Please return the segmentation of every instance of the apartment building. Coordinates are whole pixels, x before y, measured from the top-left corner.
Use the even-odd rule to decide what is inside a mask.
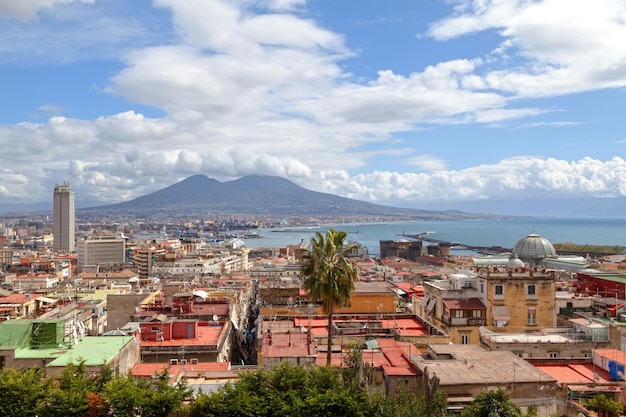
[[[110,235],[108,236],[89,236],[82,238],[77,241],[77,267],[79,272],[87,269],[92,270],[112,264],[122,264],[125,260],[125,240],[118,236]]]

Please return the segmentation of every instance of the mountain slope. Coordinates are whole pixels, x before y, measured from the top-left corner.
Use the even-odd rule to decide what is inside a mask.
[[[312,191],[299,186],[287,179],[271,176],[254,175],[223,183],[202,175],[195,175],[156,192],[126,202],[92,208],[88,210],[97,210],[134,212],[141,211],[196,211],[249,214],[286,215],[325,215],[332,216],[367,215],[371,216],[382,215],[409,215],[419,213],[443,213],[435,211],[425,211],[382,206],[329,194]]]

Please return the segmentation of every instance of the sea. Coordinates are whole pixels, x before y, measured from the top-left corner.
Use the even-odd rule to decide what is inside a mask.
[[[324,232],[330,228],[347,232],[347,240],[357,242],[366,247],[372,257],[380,254],[379,240],[408,239],[402,235],[427,233],[428,238],[457,243],[461,246],[500,246],[504,248],[513,248],[517,241],[532,233],[537,233],[553,243],[573,243],[577,244],[626,246],[626,218],[591,218],[521,218],[466,220],[424,220],[375,223],[354,223],[330,224],[302,227],[260,228],[255,230],[259,237],[246,239],[245,244],[249,248],[270,247],[283,247],[289,245],[308,245],[315,232]],[[452,254],[471,255],[471,251],[460,251]]]

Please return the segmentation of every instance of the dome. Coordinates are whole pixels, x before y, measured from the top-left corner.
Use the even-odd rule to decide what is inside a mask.
[[[548,240],[537,234],[532,233],[517,242],[512,251],[514,256],[522,260],[540,260],[551,257],[556,257],[556,251],[553,245]]]
[[[515,268],[524,267],[525,265],[523,261],[516,256],[511,256],[509,259],[507,266],[507,267],[511,268]]]

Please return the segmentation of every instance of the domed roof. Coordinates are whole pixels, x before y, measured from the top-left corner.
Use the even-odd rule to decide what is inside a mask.
[[[517,242],[512,251],[514,256],[523,260],[526,259],[542,259],[552,257],[556,257],[556,251],[553,245],[548,240],[537,234],[532,233]]]
[[[511,256],[509,259],[507,266],[507,267],[512,268],[524,267],[525,265],[523,261],[516,256]]]

